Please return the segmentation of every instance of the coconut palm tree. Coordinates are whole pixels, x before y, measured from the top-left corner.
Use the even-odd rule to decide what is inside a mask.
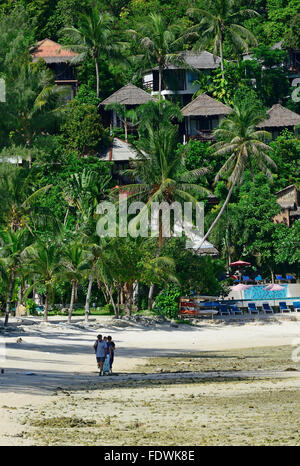
[[[180,59],[180,52],[182,52],[184,41],[187,37],[186,31],[182,31],[179,24],[169,23],[163,15],[155,13],[150,13],[149,17],[143,18],[143,21],[138,23],[135,30],[129,30],[128,33],[136,42],[139,52],[137,55],[132,56],[133,61],[143,68],[157,66],[159,78],[159,101],[161,97],[163,73],[163,70],[167,68],[169,64],[182,63],[182,59]],[[190,31],[190,35],[194,34]]]
[[[0,231],[0,258],[2,275],[6,277],[9,286],[6,303],[5,320],[4,325],[7,325],[11,308],[12,299],[15,286],[16,280],[24,263],[24,252],[30,243],[31,237],[27,229],[23,228],[16,231],[8,230]]]
[[[141,210],[137,217],[141,219],[151,207],[152,202],[166,202],[171,205],[174,201],[183,202],[187,201],[196,206],[197,196],[206,196],[209,190],[197,183],[198,179],[210,171],[206,168],[201,168],[189,171],[185,168],[183,154],[178,152],[177,147],[177,130],[176,126],[168,125],[155,130],[150,124],[145,123],[144,130],[146,130],[143,137],[140,141],[143,151],[139,151],[137,158],[134,162],[134,167],[123,172],[134,180],[139,180],[140,182],[123,186],[117,190],[119,191],[130,193],[128,198],[141,200],[145,202],[145,208]],[[160,252],[163,242],[163,230],[162,213],[160,209],[158,220],[158,246],[157,257],[160,257]],[[151,307],[153,288],[151,285],[149,293],[149,307]]]
[[[84,272],[88,267],[88,263],[85,256],[82,242],[78,240],[71,243],[69,243],[65,246],[61,261],[62,271],[61,276],[66,279],[70,281],[72,286],[71,290],[71,294],[70,303],[68,314],[68,321],[70,324],[73,311],[75,299],[75,294],[79,283],[83,280],[84,276]]]
[[[9,227],[12,231],[16,231],[21,228],[25,227],[30,230],[40,227],[41,225],[46,226],[48,230],[54,226],[53,215],[51,215],[51,220],[45,211],[37,213],[37,206],[33,207],[33,204],[40,194],[44,193],[51,188],[52,185],[47,185],[35,191],[30,177],[25,169],[15,166],[10,163],[6,164],[2,163],[0,173],[0,196],[2,200],[2,206],[0,216],[2,223]],[[17,148],[14,149],[18,155]]]
[[[276,169],[276,164],[269,155],[271,148],[266,141],[271,140],[271,135],[268,131],[257,130],[257,125],[263,118],[262,114],[258,111],[256,106],[245,103],[239,106],[235,106],[232,113],[225,119],[222,122],[220,126],[214,133],[217,141],[214,145],[215,155],[230,155],[215,177],[215,182],[219,181],[221,177],[227,178],[229,191],[225,200],[215,219],[209,228],[202,241],[199,248],[210,234],[219,220],[225,209],[229,201],[235,186],[242,182],[244,171],[249,168],[253,175],[255,169],[264,172],[270,179],[272,176],[270,168]]]
[[[39,285],[44,285],[45,289],[44,321],[48,321],[48,312],[50,300],[53,295],[56,282],[65,270],[62,264],[61,258],[62,256],[62,249],[60,245],[53,241],[42,241],[40,239],[26,249],[25,258],[27,269],[35,278],[35,282],[30,289]]]
[[[200,44],[202,48],[205,44],[213,44],[213,52],[215,56],[220,53],[221,63],[222,78],[224,79],[224,59],[223,55],[224,41],[226,37],[237,50],[247,51],[249,45],[256,45],[257,41],[254,35],[247,29],[238,23],[243,19],[260,15],[255,10],[249,9],[241,9],[235,0],[208,0],[207,4],[207,8],[190,8],[187,13],[195,18],[201,18],[199,23],[190,29],[193,31],[198,30],[201,42]]]
[[[57,122],[62,113],[59,99],[64,96],[67,91],[63,86],[58,86],[54,84],[52,73],[46,69],[40,69],[29,65],[26,67],[22,68],[8,91],[5,111],[7,120],[14,129],[11,136],[13,141],[28,148],[32,147],[35,137],[48,131],[53,130],[57,127]]]
[[[117,40],[117,37],[113,28],[114,18],[110,13],[100,11],[100,5],[96,3],[85,13],[78,14],[78,28],[72,27],[63,28],[63,32],[68,34],[71,44],[67,46],[79,54],[72,61],[72,63],[76,63],[81,62],[90,56],[93,58],[95,66],[96,80],[96,86],[97,98],[100,94],[99,59],[100,53],[111,59],[118,58],[120,59],[121,42]]]

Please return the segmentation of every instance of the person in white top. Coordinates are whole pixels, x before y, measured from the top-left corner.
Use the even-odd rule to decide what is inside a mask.
[[[102,335],[98,335],[96,340],[94,344],[94,351],[95,349],[96,358],[99,370],[99,376],[103,375],[103,366],[107,353],[107,343],[102,339]]]

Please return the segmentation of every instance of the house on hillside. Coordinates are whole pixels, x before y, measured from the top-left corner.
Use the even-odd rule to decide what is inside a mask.
[[[281,64],[282,66],[286,67],[287,71],[287,77],[289,81],[292,86],[296,86],[299,82],[300,76],[300,50],[297,49],[285,48],[282,40],[269,48],[275,50],[287,50],[287,57],[286,61]],[[251,60],[254,55],[251,52],[243,54],[243,60]]]
[[[274,223],[283,223],[290,227],[294,221],[300,219],[300,191],[295,185],[291,185],[284,188],[276,193],[277,201],[281,208],[281,212],[273,218]]]
[[[167,68],[163,71],[162,88],[162,96],[165,98],[176,95],[180,97],[181,105],[183,106],[190,102],[194,93],[199,90],[199,86],[194,84],[194,81],[198,79],[198,72],[200,71],[206,73],[219,67],[220,63],[220,57],[214,57],[214,55],[206,51],[198,52],[187,51],[180,54],[177,64],[169,64]],[[143,88],[151,91],[152,95],[157,95],[159,90],[159,80],[158,67],[156,67],[143,73]]]
[[[282,130],[286,128],[291,131],[295,131],[295,126],[300,125],[300,115],[284,107],[280,104],[274,104],[267,112],[267,118],[257,125],[258,128],[268,131],[272,134],[272,138],[276,138],[280,134]]]
[[[191,138],[206,141],[211,141],[213,138],[213,130],[217,128],[221,120],[233,110],[231,108],[216,100],[204,93],[203,93],[186,105],[181,111],[184,117],[183,139],[186,141]]]
[[[51,71],[53,71],[55,79],[55,84],[62,86],[68,86],[69,90],[66,97],[66,100],[71,100],[75,95],[78,89],[78,81],[76,77],[76,71],[74,66],[70,63],[72,59],[78,55],[78,54],[70,50],[64,48],[59,44],[49,39],[45,39],[37,43],[37,45],[31,49],[32,62],[36,62],[40,59],[44,60]]]
[[[124,121],[121,121],[115,110],[106,112],[104,109],[106,105],[113,104],[118,104],[126,107],[127,110],[133,109],[142,104],[144,104],[154,99],[151,94],[136,86],[130,83],[129,83],[105,99],[100,103],[101,112],[103,115],[103,120],[107,126],[109,125],[112,127],[124,127]],[[129,131],[132,129],[129,122],[126,122]]]
[[[125,141],[115,137],[111,146],[104,151],[103,153],[99,154],[99,160],[106,162],[113,162],[111,165],[111,175],[118,185],[128,184],[130,181],[127,177],[121,174],[122,170],[129,168],[129,161],[137,159],[137,152],[132,145]]]

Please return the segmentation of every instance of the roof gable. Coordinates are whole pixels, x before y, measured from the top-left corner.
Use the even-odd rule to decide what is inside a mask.
[[[184,116],[200,116],[221,115],[226,115],[232,112],[231,108],[216,100],[204,93],[203,93],[186,105],[181,111]]]
[[[39,41],[35,47],[30,51],[34,62],[40,58],[44,59],[47,63],[58,62],[70,61],[70,60],[78,55],[77,53],[72,51],[68,49],[64,49],[62,45],[47,38],[45,40]]]
[[[101,102],[100,106],[101,105],[107,105],[113,103],[117,103],[121,105],[140,105],[148,102],[155,99],[151,95],[142,89],[130,83],[128,83],[120,89]]]
[[[274,104],[267,112],[268,118],[258,124],[257,127],[262,128],[267,127],[283,127],[294,126],[300,124],[300,115],[286,108],[279,104]]]

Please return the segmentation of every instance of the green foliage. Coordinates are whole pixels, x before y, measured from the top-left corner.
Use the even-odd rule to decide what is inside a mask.
[[[161,314],[165,315],[166,317],[174,319],[177,318],[179,309],[179,299],[181,294],[179,289],[175,287],[167,287],[156,297],[155,306],[155,310]]]
[[[300,187],[300,160],[299,156],[300,150],[300,139],[295,137],[295,135],[287,130],[284,130],[275,140],[270,143],[272,150],[272,157],[278,167],[276,176],[274,174],[274,190],[276,191],[285,187],[291,184],[296,184]]]
[[[27,310],[28,310],[30,315],[35,315],[36,304],[34,300],[29,298],[29,299],[26,300],[26,302],[25,306]]]
[[[80,157],[90,155],[94,155],[99,151],[104,149],[109,143],[110,139],[101,122],[101,119],[95,105],[80,103],[81,102],[75,99],[67,104],[65,111],[65,121],[61,129],[63,139],[66,147],[70,150],[76,151]]]

